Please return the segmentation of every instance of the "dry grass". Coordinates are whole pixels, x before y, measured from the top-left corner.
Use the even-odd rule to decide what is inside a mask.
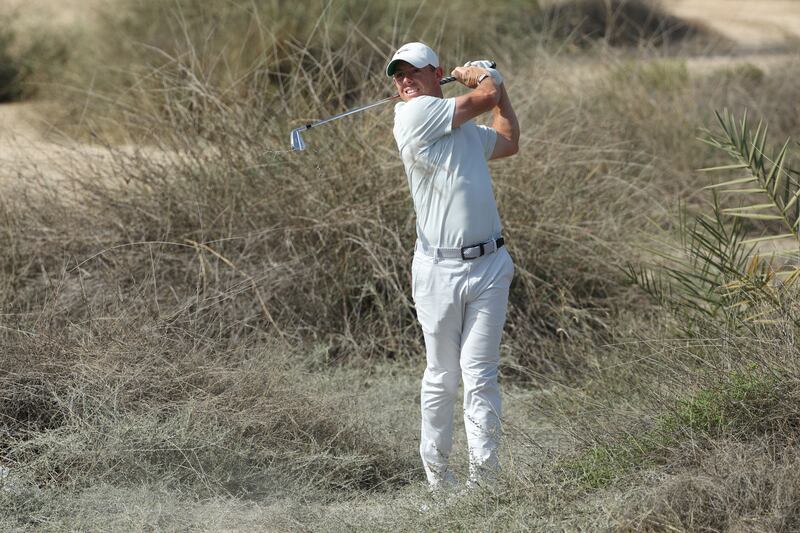
[[[696,462],[688,468],[674,471],[643,493],[638,491],[630,497],[629,506],[618,526],[623,529],[685,530],[696,531],[783,531],[796,529],[800,523],[797,507],[797,447],[781,448],[775,456],[764,452],[771,447],[759,442],[752,444],[721,441],[708,450],[685,450],[696,456]]]
[[[0,490],[3,527],[22,530],[127,529],[401,530],[635,528],[667,529],[792,528],[797,519],[790,492],[798,412],[795,330],[779,325],[734,334],[714,323],[698,324],[696,337],[681,336],[680,317],[671,316],[629,285],[621,267],[638,257],[644,237],[673,227],[678,197],[700,206],[696,168],[718,162],[695,138],[716,107],[749,108],[764,116],[777,138],[798,130],[796,65],[768,73],[738,67],[696,76],[682,60],[653,51],[590,51],[588,56],[559,55],[546,45],[529,54],[499,58],[525,132],[520,156],[492,165],[496,193],[517,268],[502,355],[507,421],[504,477],[495,489],[421,515],[418,506],[426,500],[416,456],[417,392],[422,346],[408,292],[413,215],[389,127],[390,107],[307,132],[308,152],[290,153],[287,133],[296,125],[384,95],[388,87],[372,73],[390,47],[332,19],[302,48],[291,34],[280,41],[252,5],[225,3],[216,28],[195,3],[185,2],[181,11],[148,26],[159,6],[145,2],[129,13],[134,34],[150,26],[158,65],[138,65],[132,73],[148,75],[120,94],[100,91],[83,120],[106,152],[103,162],[86,161],[78,151],[62,160],[66,181],[54,185],[36,168],[20,168],[21,179],[0,198],[0,344],[4,347],[0,378],[0,464],[11,469]],[[216,44],[241,20],[249,21],[242,45],[261,38],[275,46],[242,52]],[[429,28],[454,55],[467,52],[450,33]],[[104,133],[141,142],[139,150],[100,142]],[[578,86],[565,64],[591,71]],[[391,23],[368,10],[370,25]]]

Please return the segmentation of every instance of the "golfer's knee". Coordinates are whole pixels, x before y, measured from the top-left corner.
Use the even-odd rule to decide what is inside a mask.
[[[475,361],[467,362],[462,360],[461,372],[465,381],[467,380],[478,383],[483,383],[491,381],[497,382],[499,361],[489,360],[491,361]]]
[[[492,367],[488,366],[480,369],[464,369],[462,373],[465,391],[465,400],[474,397],[480,398],[493,397],[499,395],[498,371],[496,364]]]
[[[431,367],[427,367],[425,373],[423,380],[427,390],[432,391],[436,391],[449,396],[453,396],[457,395],[460,381],[460,371],[457,369],[450,369]]]

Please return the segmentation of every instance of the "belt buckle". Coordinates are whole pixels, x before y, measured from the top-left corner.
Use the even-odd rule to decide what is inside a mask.
[[[479,258],[485,254],[484,247],[484,243],[480,243],[482,244],[464,247],[460,248],[461,256],[462,260],[473,260]],[[477,256],[473,257],[468,257],[465,255],[465,251],[470,250],[475,248],[479,248],[479,252],[480,252]]]

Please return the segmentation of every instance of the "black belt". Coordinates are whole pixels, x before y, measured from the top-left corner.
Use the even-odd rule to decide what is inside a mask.
[[[430,247],[425,247],[419,239],[416,243],[415,249],[430,257],[442,259],[450,259],[471,260],[476,259],[484,255],[494,253],[505,244],[502,237],[495,240],[491,240],[481,243],[458,248]]]
[[[460,248],[460,255],[462,260],[471,260],[476,259],[488,253],[493,253],[500,249],[504,244],[504,239],[501,237],[496,240]],[[494,249],[490,246],[487,247],[487,244],[492,243],[493,241],[495,245]]]

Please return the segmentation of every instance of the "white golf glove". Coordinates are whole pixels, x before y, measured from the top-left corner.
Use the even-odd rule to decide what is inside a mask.
[[[497,85],[499,86],[503,83],[504,79],[502,75],[495,69],[491,67],[492,62],[488,60],[479,60],[475,61],[469,61],[465,63],[464,67],[471,67],[469,66],[484,68],[487,70],[494,80]]]

